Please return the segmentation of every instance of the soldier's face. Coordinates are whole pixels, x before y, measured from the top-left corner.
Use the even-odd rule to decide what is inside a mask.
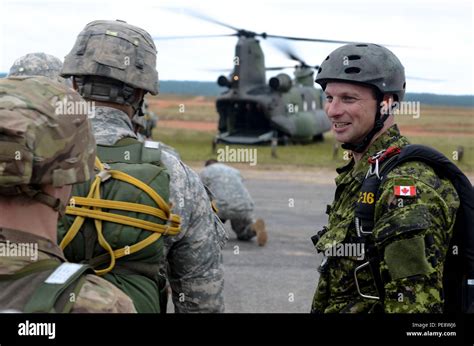
[[[373,90],[371,88],[347,83],[332,82],[327,84],[325,92],[326,96],[325,111],[332,124],[331,128],[336,140],[342,143],[356,143],[362,140],[370,131],[374,125],[377,103]]]

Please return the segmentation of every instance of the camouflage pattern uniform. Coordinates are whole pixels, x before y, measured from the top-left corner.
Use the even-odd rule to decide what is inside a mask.
[[[221,163],[215,163],[205,167],[200,174],[202,181],[209,189],[214,197],[218,212],[219,218],[224,221],[231,220],[232,229],[236,232],[238,240],[248,240],[257,235],[252,228],[252,225],[255,221],[253,217],[254,203],[248,191],[244,186],[242,177],[240,173],[237,169]]]
[[[30,53],[16,60],[10,69],[8,76],[21,76],[25,75],[44,76],[49,78],[71,86],[71,82],[67,83],[65,79],[59,75],[63,64],[60,59],[52,55],[40,52],[36,53]]]
[[[165,238],[165,252],[168,264],[167,277],[171,286],[175,311],[180,313],[199,312],[224,312],[223,289],[224,283],[222,259],[221,251],[227,239],[226,233],[217,217],[212,211],[209,199],[198,175],[185,164],[166,151],[162,151],[162,160],[170,175],[170,201],[173,205],[172,212],[181,216],[181,231],[179,235]],[[127,114],[114,108],[100,106],[95,108],[91,121],[97,144],[106,145],[113,145],[121,139],[127,137],[135,138],[140,140],[133,130],[133,126]]]
[[[373,231],[376,246],[381,254],[380,272],[385,289],[385,300],[382,304],[376,300],[366,299],[360,296],[355,288],[354,269],[365,261],[350,257],[325,257],[319,269],[320,277],[312,305],[312,311],[318,313],[348,313],[371,312],[382,310],[389,313],[442,313],[443,301],[441,296],[443,264],[455,220],[456,211],[459,206],[458,194],[449,180],[439,178],[429,166],[420,162],[408,162],[400,165],[390,172],[384,184],[380,188],[382,192],[375,208],[375,223]],[[320,238],[316,245],[317,250],[321,252],[338,244],[355,242],[357,237],[354,222],[354,206],[358,199],[358,193],[369,167],[368,158],[391,146],[403,147],[409,144],[407,139],[400,135],[398,128],[394,125],[374,142],[360,160],[356,164],[353,159],[348,165],[338,169],[339,175],[336,179],[337,188],[334,201],[330,208],[328,229]],[[357,274],[361,292],[368,295],[377,296],[377,291],[370,271],[368,267]],[[394,195],[394,186],[416,186],[416,197],[399,197]]]
[[[36,193],[35,201],[49,206],[60,212],[62,208],[57,199],[36,188],[41,185],[48,185],[59,187],[85,181],[91,178],[93,174],[95,155],[95,144],[86,113],[61,114],[56,107],[58,102],[64,100],[71,102],[84,102],[79,94],[59,83],[44,77],[10,77],[0,80],[0,133],[3,143],[0,147],[0,196],[15,196],[26,197],[25,193]],[[136,312],[129,297],[106,281],[93,275],[87,275],[86,280],[73,307],[73,312]],[[60,262],[65,262],[63,253],[53,241],[21,231],[2,228],[0,232],[0,241],[13,243],[27,239],[29,243],[38,244],[39,255],[32,258],[0,256],[0,274],[5,275],[13,274],[32,262],[50,258],[56,259]],[[5,296],[8,287],[4,287],[0,292],[0,309],[19,308],[8,305],[17,297],[29,298],[23,294],[33,288],[26,286],[13,292],[14,296]]]
[[[73,313],[132,313],[136,312],[133,304],[129,297],[114,285],[94,274],[86,274],[85,281],[77,296],[70,312]],[[30,244],[38,244],[38,254],[33,260],[31,257],[19,256],[0,257],[0,275],[12,275],[33,263],[49,259],[53,259],[60,263],[66,262],[62,251],[59,246],[48,239],[16,230],[4,229],[0,228],[0,242],[3,243],[15,244],[15,236],[22,233],[21,240],[17,243],[24,243],[26,238]],[[9,296],[7,288],[0,290],[0,309],[9,309],[21,311],[21,306],[18,301]],[[22,292],[16,292],[16,294],[21,301]]]
[[[158,120],[158,116],[154,112],[150,111],[148,101],[144,98],[141,113],[144,115],[140,116],[135,115],[132,120],[132,123],[138,127],[137,132],[143,135],[145,138],[150,139],[152,138],[152,130],[156,127]]]
[[[142,107],[143,116],[139,116],[138,114],[135,114],[132,119],[132,123],[135,127],[135,130],[139,140],[144,141],[147,139],[152,139],[152,132],[153,128],[155,128],[158,121],[158,116],[153,112],[149,111],[148,104],[145,98]],[[176,149],[162,142],[158,141],[161,149],[176,157],[178,159],[180,159],[180,156]]]

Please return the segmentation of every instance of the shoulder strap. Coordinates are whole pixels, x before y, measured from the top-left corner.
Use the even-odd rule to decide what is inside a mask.
[[[4,274],[0,275],[0,281],[9,280],[16,280],[29,275],[40,272],[53,269],[59,266],[60,262],[55,259],[45,259],[30,264],[24,267],[20,270],[12,274]]]
[[[131,138],[124,138],[112,146],[98,145],[97,148],[97,155],[103,163],[127,163],[131,164],[152,163],[159,163],[161,159],[161,149],[158,142],[148,141],[142,143],[135,139]]]
[[[355,210],[355,220],[357,232],[365,241],[370,243],[368,235],[372,233],[374,222],[375,206],[380,194],[380,185],[386,180],[389,173],[397,166],[405,162],[414,161],[420,161],[432,167],[439,176],[450,180],[457,192],[461,203],[456,216],[456,222],[462,222],[464,226],[456,230],[450,243],[450,248],[457,246],[460,250],[459,256],[448,256],[445,265],[444,272],[450,275],[443,275],[446,301],[445,306],[461,306],[459,301],[463,295],[462,305],[469,307],[474,299],[474,190],[469,180],[460,169],[441,153],[432,148],[421,145],[407,145],[399,153],[387,160],[378,174],[368,174],[362,185],[361,192]],[[380,285],[380,275],[374,275],[377,287],[382,296],[383,285]],[[367,253],[369,262],[380,263],[380,258],[376,255],[371,257]],[[464,289],[470,290],[468,294],[460,291]],[[458,272],[455,276],[450,272]],[[461,280],[464,288],[461,288]],[[450,292],[451,287],[454,291]]]
[[[28,313],[47,312],[55,312],[54,308],[57,301],[67,288],[78,281],[90,267],[86,265],[71,263],[61,263],[56,269],[43,283],[34,293],[24,308],[24,312]],[[69,308],[73,308],[71,304],[67,304]],[[77,286],[74,286],[77,290]]]
[[[469,180],[461,170],[441,153],[432,148],[421,145],[410,145],[403,148],[400,154],[384,173],[383,180],[384,181],[388,172],[394,168],[395,166],[408,161],[419,161],[431,166],[441,178],[447,178],[453,185],[457,192],[460,202],[460,206],[457,212],[456,219],[467,223],[462,233],[453,235],[454,244],[462,246],[465,252],[463,255],[467,257],[468,261],[468,271],[474,279],[474,190],[472,185]]]

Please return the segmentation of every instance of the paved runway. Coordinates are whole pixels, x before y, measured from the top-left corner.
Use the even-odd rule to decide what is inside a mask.
[[[337,172],[327,169],[298,170],[291,172],[283,170],[255,170],[243,165],[238,167],[245,179],[245,183],[255,201],[256,209],[256,216],[265,220],[269,234],[269,241],[265,247],[259,247],[255,241],[247,242],[238,241],[228,222],[226,226],[230,238],[223,252],[225,273],[225,296],[226,312],[237,313],[305,313],[309,311],[318,278],[317,268],[322,258],[315,251],[310,238],[327,223],[326,205],[332,202],[335,189],[334,179]],[[168,312],[174,311],[171,302],[168,306]],[[202,167],[192,167],[199,171]],[[474,182],[472,174],[469,179]]]
[[[226,312],[294,313],[298,312],[305,313],[309,311],[312,299],[318,278],[317,268],[322,258],[316,252],[310,239],[326,222],[326,205],[332,201],[334,190],[333,180],[326,178],[324,183],[303,179],[299,175],[294,177],[282,172],[247,172],[244,169],[243,174],[246,179],[246,185],[255,201],[256,207],[256,216],[265,220],[269,234],[269,241],[265,247],[259,247],[254,240],[250,243],[238,241],[230,227],[230,223],[226,225],[230,238],[224,250],[225,280],[225,296]]]

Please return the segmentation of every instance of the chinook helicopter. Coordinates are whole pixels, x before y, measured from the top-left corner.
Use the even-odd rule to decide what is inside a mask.
[[[322,108],[322,90],[314,87],[314,70],[320,66],[310,66],[287,45],[280,44],[275,46],[289,58],[299,63],[294,68],[294,79],[284,73],[280,73],[266,82],[266,71],[282,70],[289,67],[265,67],[264,55],[258,38],[314,42],[346,44],[355,42],[272,35],[265,33],[258,33],[238,28],[197,12],[189,10],[181,10],[167,9],[176,12],[181,13],[234,30],[235,34],[161,37],[155,37],[154,40],[167,39],[182,39],[205,38],[228,36],[239,37],[235,50],[233,69],[229,76],[222,75],[218,77],[217,82],[219,86],[227,88],[216,100],[216,107],[219,115],[218,132],[213,144],[222,143],[236,144],[289,143],[306,143],[323,139],[323,134],[331,129],[331,124]]]

